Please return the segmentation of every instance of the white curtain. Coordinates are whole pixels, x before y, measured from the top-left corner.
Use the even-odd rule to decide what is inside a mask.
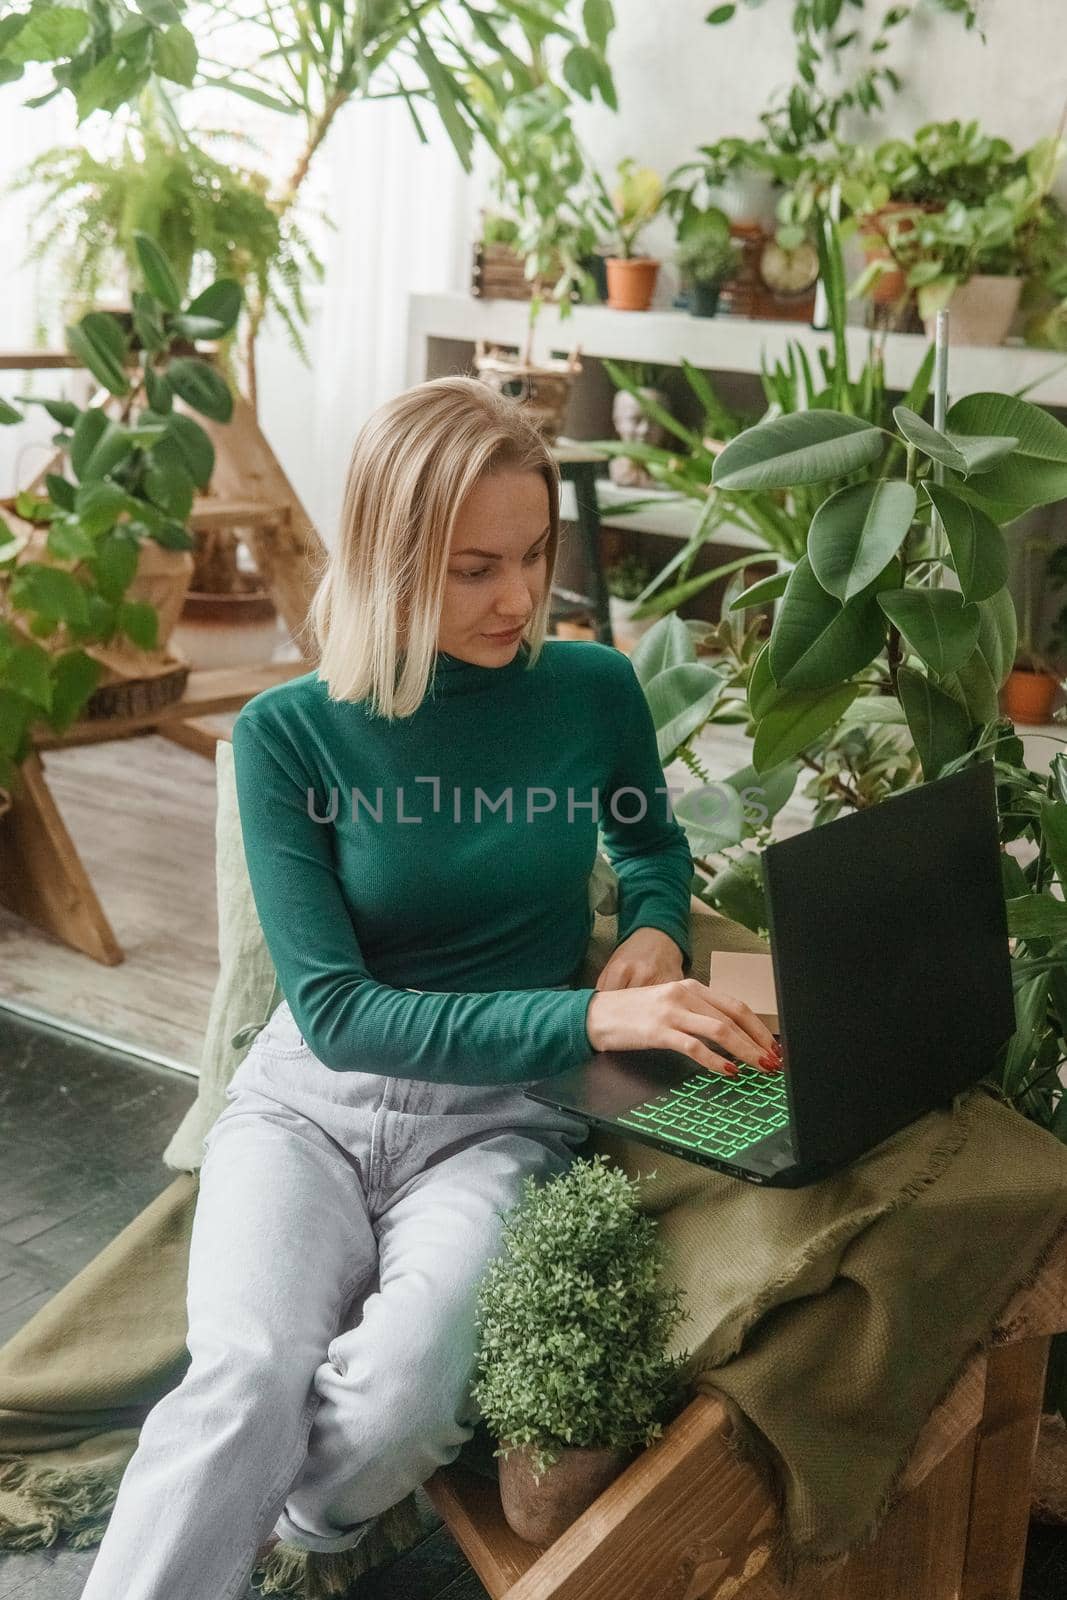
[[[276,331],[265,341],[258,361],[262,425],[327,545],[333,545],[347,463],[356,433],[375,408],[405,386],[408,304],[411,293],[464,289],[469,282],[471,238],[480,180],[466,174],[431,109],[421,115],[430,143],[421,144],[401,101],[351,103],[339,117],[317,158],[315,186],[334,225],[323,238],[327,270],[325,282],[314,294],[316,309],[308,339],[311,372],[302,369]]]

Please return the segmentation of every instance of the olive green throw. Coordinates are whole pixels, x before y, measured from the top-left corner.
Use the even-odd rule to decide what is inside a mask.
[[[690,1315],[676,1341],[690,1352],[694,1385],[724,1393],[743,1418],[742,1442],[770,1464],[782,1501],[782,1557],[787,1561],[825,1559],[860,1544],[874,1529],[923,1424],[1016,1289],[1031,1279],[1067,1221],[1067,1149],[986,1095],[978,1094],[907,1129],[845,1172],[798,1191],[768,1191],[604,1134],[589,1141],[632,1173],[648,1174],[641,1202],[658,1220],[671,1276],[684,1290]],[[167,1159],[184,1173],[0,1351],[0,1549],[33,1549],[63,1536],[81,1548],[98,1542],[144,1415],[184,1372],[186,1257],[202,1138],[224,1101],[224,1086],[273,1001],[273,973],[256,939],[250,890],[241,865],[229,746],[219,745],[220,975],[205,1044],[198,1101],[168,1146]],[[425,1530],[410,1496],[348,1557],[311,1557],[279,1545],[257,1580],[264,1592],[306,1596],[342,1594],[353,1576],[412,1544]],[[712,950],[761,948],[748,931],[715,917],[693,917],[694,976],[707,977]],[[598,915],[582,984],[592,983],[615,943],[615,918]],[[603,879],[590,890],[600,908],[610,904]]]

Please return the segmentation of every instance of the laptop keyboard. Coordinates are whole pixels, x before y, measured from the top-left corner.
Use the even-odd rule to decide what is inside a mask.
[[[781,1075],[770,1076],[741,1063],[740,1074],[735,1080],[703,1072],[664,1094],[614,1116],[614,1123],[649,1133],[695,1151],[723,1159],[735,1158],[750,1146],[789,1125],[785,1082]]]

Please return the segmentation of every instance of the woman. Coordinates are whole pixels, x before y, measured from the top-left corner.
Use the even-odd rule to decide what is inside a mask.
[[[541,1180],[565,1168],[587,1133],[581,1120],[525,1099],[521,1083],[579,1064],[592,1050],[670,1047],[712,1071],[737,1071],[711,1044],[770,1069],[774,1037],[744,1005],[688,978],[691,854],[671,812],[650,714],[629,659],[604,646],[544,639],[559,533],[557,469],[522,409],[472,379],[447,378],[420,385],[381,407],[359,434],[350,468],[340,534],[310,611],[319,669],[253,698],[234,725],[235,769],[247,865],[264,934],[285,997],[237,1072],[206,1146],[189,1260],[189,1373],[147,1418],[83,1600],[228,1600],[243,1593],[258,1546],[275,1536],[317,1552],[352,1548],[380,1514],[454,1458],[474,1430],[475,1292],[527,1173]],[[620,882],[619,942],[594,989],[573,988],[592,928],[588,892],[599,823]]]

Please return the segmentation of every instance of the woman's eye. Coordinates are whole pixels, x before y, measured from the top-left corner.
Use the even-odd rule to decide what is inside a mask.
[[[459,572],[454,575],[467,580],[477,580],[487,575],[493,569],[484,568]],[[547,546],[545,546],[525,558],[528,563],[534,563],[542,559],[547,553]]]

